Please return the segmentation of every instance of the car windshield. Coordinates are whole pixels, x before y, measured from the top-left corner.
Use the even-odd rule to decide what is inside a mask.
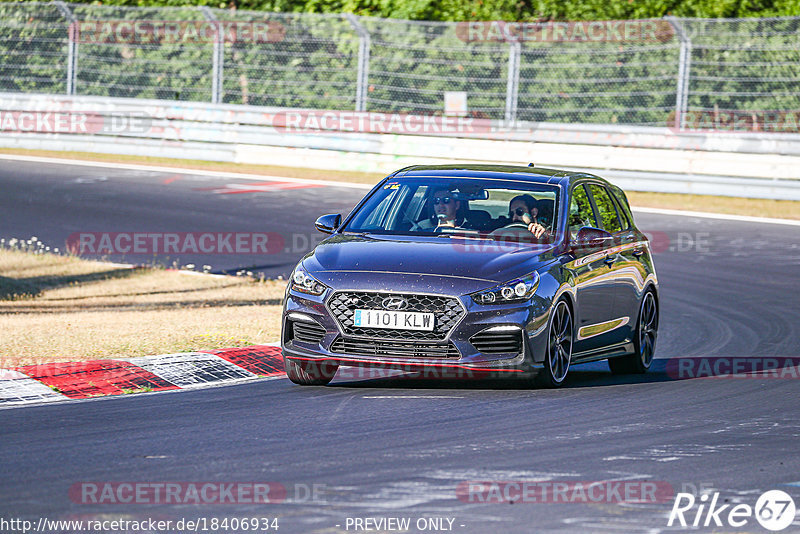
[[[409,179],[388,179],[358,210],[343,230],[347,232],[405,236],[412,235],[463,236],[537,243],[552,241],[558,227],[556,219],[559,202],[559,187],[552,185],[510,180],[430,177]]]

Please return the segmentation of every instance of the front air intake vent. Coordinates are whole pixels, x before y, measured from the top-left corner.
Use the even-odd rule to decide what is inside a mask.
[[[519,354],[522,350],[522,338],[520,329],[508,330],[503,330],[487,329],[471,337],[470,342],[480,353],[489,354],[502,354],[510,353]]]
[[[397,358],[444,359],[457,359],[461,357],[459,352],[452,342],[442,343],[413,341],[409,342],[401,342],[393,340],[366,340],[357,338],[339,337],[332,343],[331,352],[354,356],[372,356]]]
[[[298,321],[289,321],[289,326],[291,329],[291,340],[306,343],[317,344],[321,342],[325,335],[326,331],[322,326],[317,323],[304,322]]]

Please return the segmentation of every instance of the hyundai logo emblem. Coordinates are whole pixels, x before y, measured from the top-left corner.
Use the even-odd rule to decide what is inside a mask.
[[[384,309],[391,310],[402,310],[407,308],[408,304],[407,299],[400,297],[387,297],[382,300],[382,305]]]

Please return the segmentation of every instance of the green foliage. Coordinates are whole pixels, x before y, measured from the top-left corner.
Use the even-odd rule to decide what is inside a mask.
[[[396,19],[360,18],[370,35],[367,110],[438,114],[442,110],[444,91],[467,91],[469,110],[490,118],[504,118],[510,47],[506,42],[465,42],[457,24],[442,22],[410,23],[402,18],[481,20],[546,17],[564,19],[647,17],[667,14],[729,16],[746,13],[781,14],[800,11],[800,0],[691,0],[681,3],[671,0],[648,0],[610,4],[596,0],[568,3],[545,0],[487,3],[452,0],[308,0],[301,5],[293,0],[251,0],[241,6],[311,12],[345,10],[363,15],[382,14]],[[517,118],[538,121],[665,125],[676,108],[680,40],[672,33],[660,41],[523,42],[521,47]],[[214,14],[222,22],[264,22],[279,28],[279,38],[269,42],[242,40],[223,43],[223,103],[348,110],[354,109],[359,46],[359,36],[344,16],[221,9],[208,0]],[[683,19],[681,23],[692,40],[688,104],[690,110],[800,110],[800,18],[770,19],[749,18],[740,20]],[[80,95],[127,97],[206,102],[211,99],[213,42],[143,44],[139,43],[78,42],[76,92]],[[53,4],[0,3],[0,91],[64,94],[69,43],[66,20]],[[160,7],[124,7],[125,0],[111,0],[103,5],[72,5],[73,15],[82,21],[109,20],[204,21],[202,11],[179,0],[163,0]],[[138,5],[156,4],[155,0],[137,0]]]
[[[658,18],[668,15],[707,18],[732,17],[800,16],[800,0],[624,0],[613,2],[605,0],[574,0],[567,2],[560,0],[495,0],[490,2],[483,0],[104,0],[93,3],[106,5],[175,7],[180,6],[199,6],[280,12],[323,13],[338,13],[345,12],[368,16],[421,20],[453,21],[472,20],[610,20]]]

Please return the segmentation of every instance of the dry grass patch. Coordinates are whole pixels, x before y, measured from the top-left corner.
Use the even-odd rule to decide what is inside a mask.
[[[707,212],[760,217],[766,217],[799,220],[800,216],[800,202],[787,200],[753,199],[748,198],[702,195],[637,192],[625,192],[632,206]]]
[[[0,366],[5,367],[24,364],[109,358],[126,358],[145,355],[251,345],[278,341],[280,328],[280,313],[285,281],[258,281],[243,277],[193,276],[155,268],[128,268],[51,254],[37,254],[0,248]]]

